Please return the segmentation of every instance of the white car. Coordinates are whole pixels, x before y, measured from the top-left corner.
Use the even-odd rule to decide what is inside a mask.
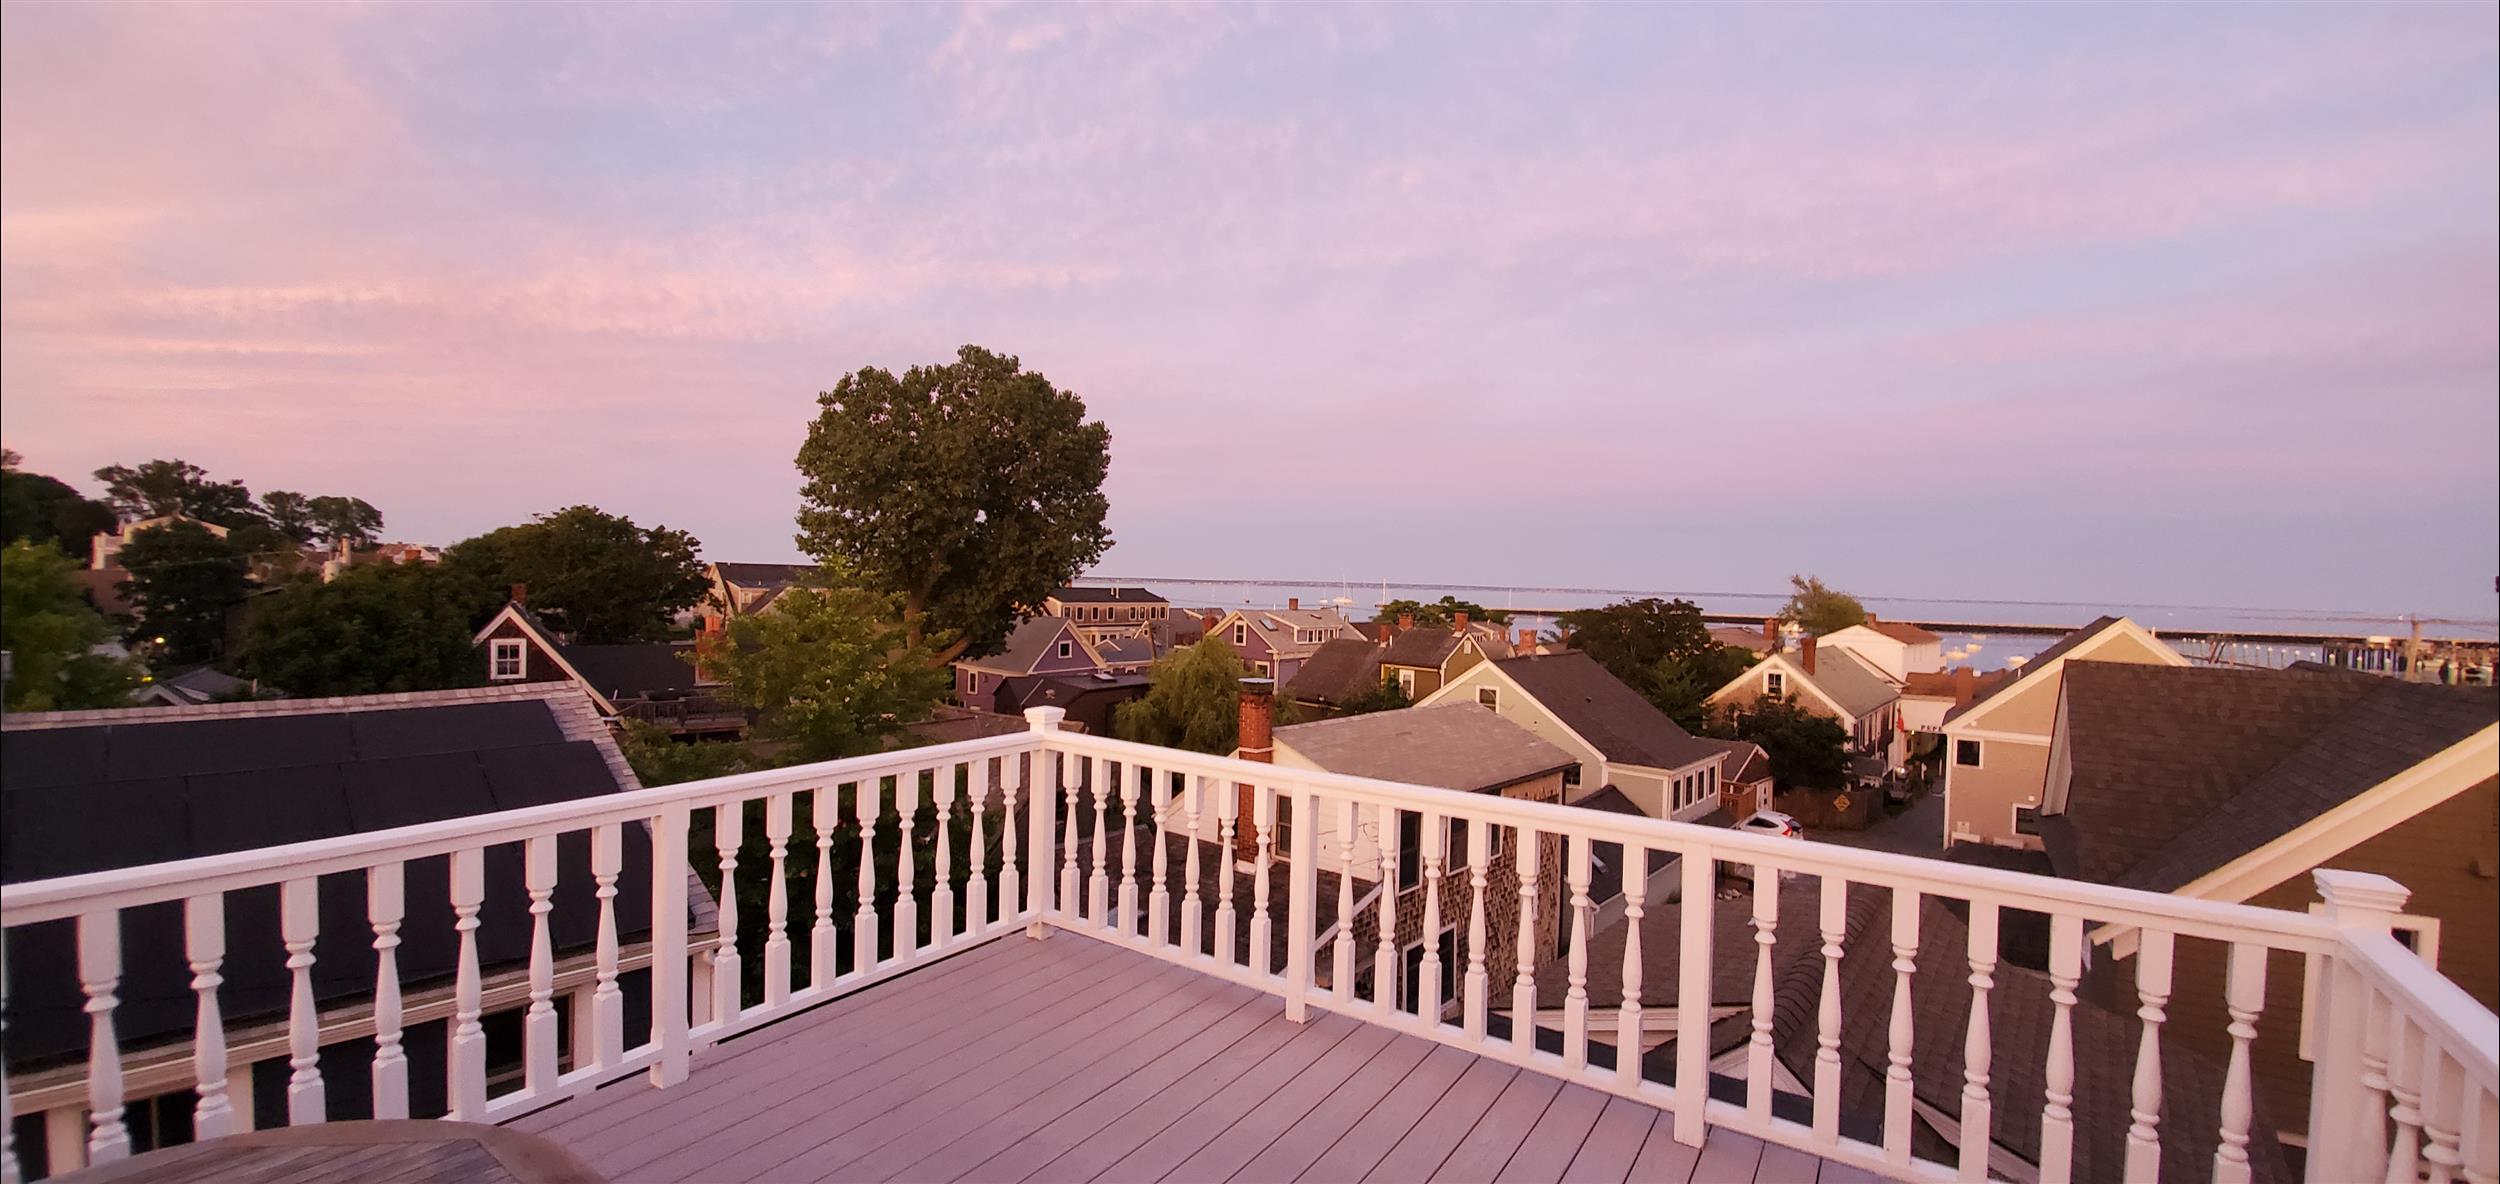
[[[1770,810],[1758,810],[1738,825],[1740,829],[1786,837],[1803,838],[1803,828],[1794,817],[1782,812]]]

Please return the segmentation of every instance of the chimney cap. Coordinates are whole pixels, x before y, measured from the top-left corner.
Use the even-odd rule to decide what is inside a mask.
[[[1245,676],[1239,680],[1241,689],[1244,693],[1259,694],[1272,694],[1275,686],[1275,680],[1269,677]]]

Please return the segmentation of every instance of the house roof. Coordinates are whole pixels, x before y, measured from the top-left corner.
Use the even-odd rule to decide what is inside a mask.
[[[149,689],[163,692],[166,697],[181,705],[208,703],[222,696],[228,696],[250,691],[253,684],[204,664],[157,677],[147,685]]]
[[[2012,681],[2017,672],[2011,669],[2001,669],[1980,673],[1969,667],[1957,667],[1951,670],[1935,672],[1910,672],[1899,692],[1904,697],[1939,698],[1952,700],[1955,707],[1967,706],[1995,689],[1997,685]]]
[[[1459,648],[1461,635],[1451,628],[1440,626],[1417,626],[1395,634],[1382,653],[1380,660],[1383,665],[1414,667],[1438,670]]]
[[[636,644],[568,645],[561,647],[562,653],[591,689],[612,703],[622,700],[663,696],[690,691],[698,686],[691,643],[640,643]]]
[[[818,569],[812,564],[719,562],[712,565],[723,582],[751,588],[760,587],[769,588],[790,584],[815,575]]]
[[[1941,636],[1918,626],[1906,623],[1881,621],[1870,619],[1864,622],[1864,627],[1908,645],[1941,644]]]
[[[2500,715],[2500,690],[2413,683],[2345,672],[2154,666],[2078,660],[2066,667],[2063,735],[2073,772],[2062,814],[2043,820],[2044,837],[2062,875],[2165,892],[2185,885],[2242,857],[2486,727]]]
[[[1142,587],[1133,587],[1066,585],[1056,590],[1051,597],[1065,603],[1124,603],[1167,604],[1166,599]]]
[[[1767,753],[1757,744],[1750,741],[1703,737],[1704,742],[1723,752],[1721,775],[1722,782],[1745,784],[1770,777]]]
[[[1084,696],[1109,693],[1130,697],[1138,690],[1150,685],[1151,676],[1144,672],[1114,674],[1106,672],[1009,676],[1002,680],[993,701],[1004,711],[1020,712],[1034,706],[1069,706]]]
[[[1712,640],[1720,645],[1744,649],[1750,652],[1761,653],[1769,648],[1771,639],[1767,638],[1757,629],[1750,630],[1741,628],[1721,626],[1709,628],[1708,633]]]
[[[983,670],[1014,675],[1028,674],[1051,653],[1051,646],[1064,633],[1091,658],[1092,650],[1069,622],[1063,618],[1044,616],[1025,618],[1011,630],[1000,653],[986,657],[966,660],[958,664]]]
[[[2120,616],[2104,615],[2069,633],[2019,666],[2010,670],[2012,676],[1980,690],[1971,701],[1948,712],[1948,721],[1963,714],[2009,689],[2091,639],[2098,636],[2123,620]]]
[[[1718,750],[1691,734],[1581,651],[1567,651],[1559,654],[1524,656],[1494,661],[1493,665],[1546,710],[1611,761],[1663,769],[1680,768],[1714,756]]]
[[[301,842],[629,791],[640,788],[585,694],[564,683],[523,687],[8,716],[0,759],[0,864],[12,883]],[[86,1039],[68,931],[40,932],[11,932],[13,1066],[78,1052]],[[188,1033],[194,1004],[182,961],[180,911],[135,910],[125,918],[129,959],[114,1023],[126,1047]],[[408,983],[450,975],[456,951],[442,859],[413,862],[399,967]],[[314,990],[322,1001],[366,994],[372,989],[371,935],[360,925],[324,924],[315,952]],[[587,948],[597,937],[588,848],[562,847],[552,935],[559,949]],[[221,994],[232,1020],[284,1012],[290,986],[282,960],[230,958]],[[276,894],[246,891],[228,895],[229,941],[234,949],[278,949]],[[648,931],[649,844],[632,824],[615,909],[621,928]],[[505,963],[528,955],[530,919],[526,911],[488,909],[477,937],[486,960]],[[489,898],[510,901],[521,893],[521,852],[508,844],[486,848]],[[362,920],[360,872],[322,878],[326,917],[334,879]],[[709,918],[710,898],[696,890],[697,911]]]
[[[1146,664],[1156,660],[1156,647],[1153,638],[1144,634],[1099,635],[1092,640],[1092,647],[1104,664]]]
[[[1795,654],[1785,655],[1785,660],[1798,674],[1852,717],[1861,717],[1898,698],[1900,690],[1881,671],[1846,649],[1835,647],[1818,647],[1814,672],[1807,674],[1802,656]]]
[[[1327,771],[1467,792],[1497,789],[1577,764],[1569,754],[1497,714],[1470,703],[1447,704],[1372,713],[1275,728],[1274,740]]]
[[[1369,642],[1356,638],[1341,638],[1321,645],[1282,689],[1284,698],[1307,703],[1337,705],[1375,689],[1381,684],[1379,648]]]
[[[944,744],[1019,733],[1029,730],[1030,725],[1022,717],[941,704],[929,718],[904,725],[903,733],[922,744]]]

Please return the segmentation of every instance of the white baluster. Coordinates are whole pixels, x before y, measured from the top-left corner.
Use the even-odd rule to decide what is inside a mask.
[[[367,870],[368,919],[372,929],[376,961],[374,1007],[376,1034],[376,1052],[370,1071],[374,1118],[386,1120],[404,1119],[409,1115],[408,1064],[403,1045],[403,1016],[402,993],[396,955],[405,913],[404,864],[392,861]]]
[[[1184,785],[1187,832],[1182,903],[1179,922],[1181,947],[1193,956],[1202,952],[1203,924],[1200,914],[1202,903],[1200,884],[1202,873],[1201,849],[1204,845],[1200,831],[1203,797],[1208,778],[1190,774]]]
[[[1821,879],[1818,920],[1822,942],[1823,976],[1818,1011],[1818,1041],[1812,1097],[1812,1117],[1817,1147],[1837,1146],[1841,1063],[1838,1051],[1842,1016],[1840,994],[1840,965],[1845,927],[1847,880],[1828,874]]]
[[[878,940],[879,918],[874,908],[875,870],[872,843],[876,821],[880,812],[881,785],[878,777],[863,778],[854,787],[854,817],[859,831],[856,876],[856,906],[853,920],[854,974],[864,974],[878,966]]]
[[[2421,1132],[2420,1083],[2426,1038],[2424,1033],[2391,1005],[2394,1033],[2389,1079],[2393,1104],[2389,1113],[2395,1127],[2384,1178],[2387,1184],[2413,1184],[2423,1176],[2420,1161]]]
[[[714,807],[714,842],[719,881],[715,948],[712,954],[713,1020],[725,1025],[738,1019],[742,1006],[742,959],[738,944],[739,912],[735,873],[739,865],[738,854],[743,842],[744,803],[734,802]]]
[[[2131,1181],[2152,1181],[2158,1179],[2160,1158],[2159,1127],[2163,1098],[2159,1036],[2171,987],[2173,934],[2149,929],[2141,931],[2137,961],[2138,1015],[2141,1021],[2140,1040],[2131,1091],[2131,1123],[2128,1133],[2124,1178]]]
[[[590,996],[592,1046],[575,1048],[576,1065],[588,1059],[604,1069],[620,1064],[623,1054],[623,996],[619,979],[619,945],[615,901],[618,891],[616,885],[622,866],[622,829],[618,823],[594,827],[591,836],[591,867],[598,906],[595,958],[595,984]]]
[[[2477,1086],[2469,1086],[2470,1100],[2463,1111],[2471,1124],[2464,1141],[2464,1175],[2469,1184],[2500,1184],[2500,1096],[2483,1090]]]
[[[788,933],[787,847],[793,830],[794,801],[791,793],[778,793],[767,797],[765,823],[770,871],[767,905],[767,932],[764,948],[765,999],[767,1008],[777,1008],[787,1003],[792,991],[792,953]]]
[[[1000,758],[999,777],[1002,793],[1001,867],[998,882],[998,914],[1002,919],[1016,915],[1023,909],[1022,874],[1020,867],[1020,840],[1016,814],[1023,773],[1019,759],[1014,757]],[[1042,754],[1033,753],[1029,759],[1042,759]]]
[[[1988,1152],[1992,1144],[1993,1112],[1990,1090],[1992,1043],[1988,1005],[1998,948],[1998,909],[1991,901],[1970,901],[1968,960],[1972,1002],[1964,1049],[1965,1069],[1961,1112],[1960,1175],[1965,1182],[1986,1180]]]
[[[1752,922],[1756,952],[1747,1058],[1747,1113],[1758,1122],[1769,1121],[1772,1089],[1772,1036],[1774,1001],[1772,956],[1777,933],[1780,880],[1779,869],[1756,863],[1752,904]]]
[[[965,930],[968,934],[986,934],[990,924],[989,883],[986,866],[988,854],[986,816],[990,793],[989,775],[990,763],[986,758],[968,765],[970,831]]]
[[[1616,1072],[1619,1088],[1627,1091],[1636,1088],[1642,1081],[1644,963],[1642,925],[1645,914],[1646,888],[1649,859],[1647,848],[1625,843],[1623,851],[1624,869],[1622,880],[1625,909],[1622,923],[1626,937],[1620,972],[1622,991],[1616,1023]]]
[[[2375,1169],[2384,1163],[2390,1102],[2389,1095],[2388,1063],[2393,1023],[2390,1002],[2356,973],[2349,979],[2364,996],[2360,1081],[2363,1089],[2362,1116],[2350,1129],[2361,1145],[2344,1162],[2370,1164]],[[2346,997],[2340,993],[2335,997],[2339,1002]]]
[[[1359,823],[1358,806],[1350,797],[1339,802],[1339,849],[1337,863],[1339,890],[1336,911],[1337,932],[1332,949],[1333,991],[1340,1004],[1350,1006],[1357,997],[1354,979],[1354,945],[1352,933],[1355,919],[1354,875],[1355,853]]]
[[[1431,1025],[1438,1026],[1443,1015],[1441,995],[1445,972],[1438,950],[1442,921],[1441,897],[1446,877],[1447,818],[1441,815],[1426,812],[1421,819],[1423,882],[1424,893],[1421,934],[1422,947],[1416,989],[1416,1015]]]
[[[1515,827],[1513,860],[1519,883],[1519,904],[1512,1005],[1512,1055],[1524,1057],[1534,1050],[1535,985],[1537,901],[1541,864],[1541,840],[1535,828],[1524,825]]]
[[[1151,779],[1150,807],[1154,822],[1154,836],[1152,842],[1153,876],[1148,908],[1147,933],[1149,944],[1159,950],[1166,946],[1170,930],[1168,880],[1169,855],[1168,834],[1168,817],[1171,805],[1170,774],[1162,770],[1152,770],[1147,774]]]
[[[1710,1034],[1714,952],[1713,945],[1717,861],[1708,845],[1694,844],[1681,850],[1679,863],[1680,899],[1673,1137],[1679,1144],[1700,1147],[1707,1136],[1708,1066],[1712,1050]]]
[[[82,914],[78,920],[79,975],[90,1023],[88,1071],[89,1114],[92,1126],[87,1143],[88,1164],[101,1164],[126,1157],[130,1151],[124,1116],[123,1082],[114,1022],[121,965],[119,910],[109,908]]]
[[[1081,796],[1088,762],[1085,758],[1069,757],[1062,769],[1065,798],[1064,832],[1061,844],[1064,859],[1058,893],[1058,906],[1071,921],[1081,921],[1085,913],[1085,903],[1082,893],[1084,885],[1078,862],[1080,836]]]
[[[921,806],[921,771],[915,770],[896,776],[895,781],[895,805],[899,826],[897,892],[894,908],[893,950],[896,959],[906,961],[915,958],[920,948],[915,844],[913,839],[917,816]]]
[[[647,819],[651,845],[650,918],[651,1065],[647,1075],[652,1087],[669,1087],[684,1082],[689,1074],[692,1050],[687,1038],[691,1001],[689,943],[690,808],[681,802],[662,807]]]
[[[1106,861],[1109,843],[1107,833],[1107,812],[1110,789],[1105,783],[1111,763],[1101,758],[1087,758],[1087,786],[1094,813],[1090,869],[1085,900],[1089,916],[1097,926],[1107,928],[1112,925],[1110,885]]]
[[[2072,1108],[2075,1073],[2072,1018],[2081,971],[2082,919],[2073,915],[2059,914],[2052,916],[2049,973],[2052,985],[2050,996],[2054,1009],[2045,1069],[2041,1170],[2042,1184],[2067,1184],[2071,1181],[2074,1128]]]
[[[1234,900],[1236,827],[1241,787],[1234,785],[1221,790],[1216,803],[1218,823],[1217,905],[1215,915],[1215,956],[1219,961],[1229,964],[1239,957],[1237,942],[1238,934]]]
[[[554,959],[550,929],[552,897],[557,881],[557,839],[551,835],[530,838],[524,843],[525,885],[533,925],[529,970],[529,1002],[524,1019],[524,1087],[532,1096],[543,1096],[554,1089],[560,1069],[558,1043],[558,1022],[553,1000]]]
[[[2247,1149],[2253,1106],[2250,1056],[2257,1020],[2264,1001],[2267,946],[2237,942],[2230,947],[2226,1001],[2232,1045],[2220,1106],[2220,1130],[2213,1171],[2216,1184],[2245,1184],[2252,1177]]]
[[[1587,1065],[1587,1016],[1589,1007],[1587,985],[1589,929],[1594,918],[1589,895],[1592,856],[1588,837],[1576,834],[1568,837],[1567,878],[1571,930],[1567,960],[1567,977],[1562,1054],[1567,1068],[1576,1072]]]
[[[1139,794],[1139,773],[1151,776],[1151,772],[1124,765],[1121,769],[1118,791],[1123,821],[1123,857],[1118,890],[1116,922],[1123,937],[1133,937],[1138,934],[1137,913],[1139,891],[1136,874],[1139,858],[1137,839],[1138,825],[1136,810]]]
[[[1889,1022],[1884,1139],[1885,1161],[1896,1168],[1907,1168],[1912,1158],[1911,1136],[1914,1113],[1912,984],[1918,955],[1921,897],[1916,891],[1896,888],[1891,891],[1892,907],[1891,941],[1894,988]]]
[[[2463,1067],[2436,1045],[2426,1045],[2431,1055],[2423,1102],[2424,1132],[2429,1144],[2423,1155],[2428,1162],[2427,1184],[2451,1184],[2459,1178],[2464,1161],[2460,1146],[2463,1121]]]
[[[1255,849],[1253,867],[1253,906],[1250,924],[1251,964],[1263,975],[1275,975],[1272,911],[1272,876],[1277,799],[1273,787],[1262,785],[1254,789],[1253,810]]]
[[[953,810],[960,793],[959,778],[963,765],[940,766],[934,775],[940,783],[933,786],[935,805],[935,867],[931,906],[931,947],[941,949],[952,943],[955,937],[955,898],[952,863]]]
[[[326,1120],[326,1092],[319,1068],[319,1015],[312,982],[313,949],[318,933],[318,905],[315,879],[297,879],[281,884],[282,940],[288,956],[285,964],[292,974],[289,1027],[291,1077],[288,1088],[289,1125],[312,1125]]]
[[[838,975],[831,856],[840,819],[839,786],[828,784],[810,790],[811,822],[815,837],[814,909],[810,943],[811,967],[809,985],[812,990],[826,990]]]
[[[454,1016],[449,1071],[450,1115],[454,1121],[483,1122],[487,1097],[486,1042],[481,1023],[481,979],[476,936],[484,893],[483,850],[472,848],[453,852],[450,858],[450,894],[455,916],[457,939]]]
[[[191,897],[185,901],[186,950],[196,1001],[193,1062],[197,1098],[194,1115],[194,1136],[203,1140],[233,1133],[234,1115],[228,1097],[227,1047],[217,991],[223,980],[220,971],[227,950],[222,892]]]
[[[1471,1044],[1481,1043],[1486,1037],[1489,1005],[1489,977],[1486,960],[1486,946],[1488,939],[1487,901],[1490,827],[1484,818],[1468,818],[1471,905],[1467,944],[1468,960],[1463,986],[1462,1019],[1464,1034]]]
[[[1398,877],[1399,853],[1397,848],[1399,813],[1393,806],[1384,803],[1376,808],[1377,837],[1374,846],[1378,867],[1380,889],[1376,897],[1376,937],[1373,966],[1375,1008],[1384,1019],[1394,1019],[1397,1007],[1396,981],[1399,969],[1396,924],[1396,904],[1399,893]]]

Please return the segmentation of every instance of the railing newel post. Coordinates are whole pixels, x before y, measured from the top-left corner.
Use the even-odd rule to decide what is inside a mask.
[[[1312,992],[1315,928],[1314,913],[1317,896],[1317,834],[1315,797],[1309,789],[1297,784],[1290,792],[1292,825],[1288,837],[1286,924],[1288,932],[1285,1015],[1288,1020],[1298,1023],[1308,1020],[1308,1000]]]
[[[1024,846],[1026,907],[1034,914],[1026,929],[1028,938],[1039,939],[1047,936],[1058,903],[1054,899],[1059,861],[1056,850],[1056,814],[1060,800],[1059,755],[1053,742],[1065,716],[1065,709],[1038,706],[1023,713],[1038,741],[1031,751],[1031,777],[1025,793],[1028,822]]]
[[[2368,1101],[2372,1076],[2384,1085],[2385,1064],[2369,1065],[2366,1045],[2372,1025],[2371,986],[2353,965],[2350,942],[2344,942],[2318,974],[2319,998],[2311,1001],[2316,1056],[2312,1073],[2306,1178],[2314,1184],[2377,1177],[2384,1171],[2384,1110],[2378,1102]],[[2319,868],[2311,873],[2326,922],[2344,933],[2388,934],[2409,893],[2401,884],[2381,875]]]
[[[665,807],[651,819],[651,942],[652,1042],[656,1049],[649,1072],[652,1085],[664,1088],[681,1083],[688,1077],[690,1054],[687,1038],[689,1023],[688,904],[689,807],[681,801]]]

